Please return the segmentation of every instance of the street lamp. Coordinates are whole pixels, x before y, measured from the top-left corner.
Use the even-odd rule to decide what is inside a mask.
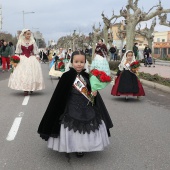
[[[36,12],[26,12],[22,11],[23,13],[23,28],[25,28],[25,24],[24,15],[27,14],[34,13]]]

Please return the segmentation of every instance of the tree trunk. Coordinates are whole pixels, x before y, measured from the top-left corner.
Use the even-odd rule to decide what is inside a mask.
[[[147,38],[149,48],[152,50],[154,50],[152,48],[152,44],[153,40],[149,38],[148,40]]]
[[[107,46],[108,42],[108,30],[106,26],[104,26],[103,32],[104,36],[104,41],[106,42],[104,42]]]
[[[75,39],[73,39],[73,51],[75,51]]]
[[[135,35],[135,30],[136,24],[132,22],[128,22],[128,24],[126,26],[126,50],[133,50],[134,41]]]
[[[97,38],[94,38],[92,49],[92,59],[93,61],[94,57],[96,45]]]
[[[121,43],[120,52],[120,60],[122,57],[122,50],[124,46],[124,39],[121,39]]]

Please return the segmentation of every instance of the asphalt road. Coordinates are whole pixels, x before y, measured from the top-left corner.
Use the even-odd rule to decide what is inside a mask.
[[[33,93],[29,98],[25,99],[22,92],[12,90],[7,87],[9,75],[11,73],[0,73],[0,148],[0,170],[170,170],[170,107],[169,103],[170,99],[170,95],[144,86],[146,97],[143,97],[139,100],[132,97],[126,101],[123,97],[115,97],[110,95],[112,85],[108,85],[105,89],[100,91],[103,99],[107,107],[113,122],[114,126],[111,130],[110,145],[102,152],[86,153],[83,158],[77,158],[74,154],[70,154],[70,163],[65,156],[65,153],[59,153],[47,148],[47,143],[41,139],[37,133],[38,126],[58,81],[56,78],[51,79],[48,75],[48,64],[42,64],[43,73],[46,87],[45,90]],[[8,135],[13,124],[14,120],[20,120],[20,125],[14,138],[10,139]]]

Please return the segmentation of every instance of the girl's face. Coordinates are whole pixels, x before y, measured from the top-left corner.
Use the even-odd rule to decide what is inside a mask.
[[[78,55],[74,55],[73,58],[73,64],[72,62],[73,67],[77,72],[81,72],[84,68],[85,64],[85,56],[80,54],[76,54]]]
[[[26,31],[24,34],[24,35],[26,39],[30,39],[31,35],[31,31]]]
[[[133,55],[133,54],[134,53],[130,52],[126,54],[126,57],[127,61],[132,61]]]
[[[100,41],[99,39],[98,44],[102,44],[103,43],[101,39]]]
[[[5,47],[7,44],[7,42],[4,41],[3,44]]]

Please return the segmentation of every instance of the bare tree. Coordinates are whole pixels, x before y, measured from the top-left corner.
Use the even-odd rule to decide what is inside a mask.
[[[99,22],[99,27],[97,28],[96,29],[94,24],[92,28],[93,28],[93,40],[92,53],[92,60],[94,57],[95,50],[97,39],[97,38],[100,34],[100,28],[101,26]]]
[[[103,14],[101,14],[103,18],[102,17],[104,24],[104,26],[103,31],[105,44],[107,45],[108,41],[108,31],[111,27],[111,21],[115,18],[114,24],[116,22],[117,18],[122,17],[119,15],[114,15],[114,10],[112,16],[109,20],[107,17],[106,18],[103,12],[101,13]]]
[[[162,4],[161,6],[161,1],[159,1],[159,4],[154,6],[147,12],[142,11],[138,6],[138,1],[140,0],[128,0],[128,4],[127,4],[125,9],[121,9],[120,11],[120,15],[125,18],[126,28],[126,33],[127,49],[132,50],[134,41],[135,34],[135,30],[137,25],[138,24],[142,21],[147,21],[157,16],[159,16],[164,13],[170,13],[170,9],[163,9]],[[156,8],[154,12],[153,9],[155,8]]]
[[[150,28],[147,28],[147,23],[146,26],[144,29],[141,30],[140,27],[141,27],[140,23],[139,26],[137,30],[136,29],[136,33],[141,35],[146,38],[148,42],[148,46],[152,49],[152,44],[154,36],[153,35],[154,29],[156,25],[156,18],[153,19],[155,20],[153,20]]]
[[[116,36],[121,40],[121,50],[123,47],[124,42],[126,35],[126,30],[124,24],[123,25],[121,21],[118,26],[118,32],[116,32]],[[121,53],[121,55],[122,55],[122,54]]]
[[[17,37],[13,37],[12,34],[5,32],[0,32],[0,40],[3,39],[7,42],[12,42],[15,46],[17,42]]]
[[[75,43],[76,40],[79,36],[80,35],[76,33],[76,31],[75,29],[72,35],[72,42],[73,50],[74,52],[76,48]]]
[[[167,14],[163,14],[165,15],[160,15],[158,16],[160,21],[159,24],[162,25],[170,27],[170,21],[167,21]]]

